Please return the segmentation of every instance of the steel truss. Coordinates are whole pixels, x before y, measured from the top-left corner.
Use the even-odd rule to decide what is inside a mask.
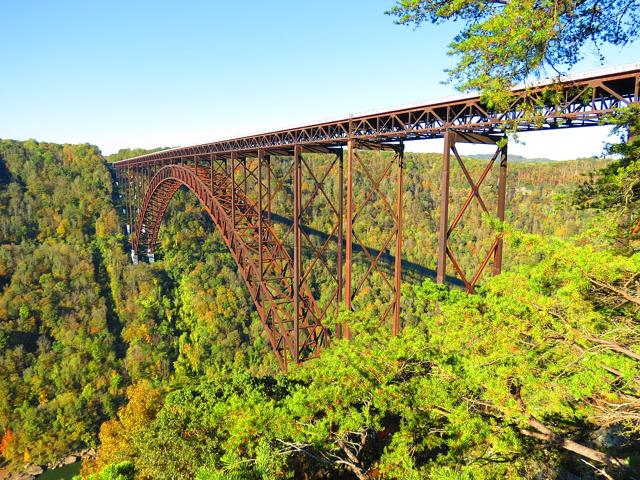
[[[464,215],[473,201],[477,201],[483,213],[491,214],[481,194],[480,189],[498,158],[499,177],[498,184],[496,218],[504,222],[506,193],[507,157],[507,146],[504,138],[448,131],[445,136],[441,185],[440,227],[439,231],[437,278],[438,283],[445,283],[447,259],[450,260],[459,277],[464,283],[468,292],[472,292],[489,261],[493,258],[493,275],[499,274],[502,266],[502,235],[496,235],[489,250],[483,256],[480,264],[470,278],[464,272],[456,258],[450,242],[451,235],[459,225]],[[484,168],[479,178],[475,181],[471,176],[468,169],[457,150],[456,143],[486,144],[496,146],[495,152]],[[449,215],[450,197],[449,193],[451,166],[451,152],[456,160],[470,187],[469,192],[462,206],[453,221],[449,224]]]
[[[561,80],[555,83],[529,88],[516,89],[511,103],[506,112],[494,112],[483,105],[479,96],[467,96],[431,104],[360,116],[328,122],[204,144],[172,149],[117,162],[117,168],[154,161],[171,162],[181,158],[214,153],[223,154],[261,149],[292,148],[296,145],[346,146],[350,138],[380,142],[405,141],[429,138],[443,138],[447,130],[468,131],[489,134],[499,133],[506,122],[521,131],[558,128],[568,128],[598,125],[600,117],[617,109],[639,101],[640,81],[640,66],[636,65],[626,70],[592,75],[579,79]]]
[[[504,220],[507,172],[507,150],[503,128],[506,122],[519,131],[597,125],[604,114],[639,101],[640,67],[595,75],[517,91],[507,112],[491,112],[474,95],[448,101],[212,143],[162,151],[114,163],[116,180],[131,237],[133,259],[144,252],[152,259],[156,249],[161,221],[175,192],[183,185],[192,190],[213,220],[232,254],[252,297],[281,367],[317,356],[330,337],[351,337],[350,326],[337,324],[332,332],[323,323],[327,317],[336,318],[341,309],[358,311],[373,295],[375,312],[395,336],[400,330],[403,224],[403,154],[405,141],[428,138],[444,138],[437,277],[443,284],[449,261],[468,291],[472,291],[491,262],[493,275],[500,272],[502,263],[502,237],[496,234],[487,251],[478,253],[478,265],[471,271],[464,271],[457,258],[455,236],[474,207]],[[473,178],[455,145],[462,143],[494,145],[495,152],[478,178]],[[470,188],[457,214],[449,216],[452,199],[449,187],[453,163],[458,165]],[[495,211],[482,187],[497,168],[497,194]],[[331,211],[329,224],[321,224],[314,213]]]

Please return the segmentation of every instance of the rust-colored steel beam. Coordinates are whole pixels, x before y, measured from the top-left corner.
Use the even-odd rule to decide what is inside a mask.
[[[504,221],[505,216],[506,196],[507,164],[507,145],[504,145],[501,149],[500,153],[501,157],[499,169],[498,196],[497,216],[500,221]],[[502,267],[503,239],[500,235],[495,251],[493,267],[493,275],[497,275],[501,273]]]
[[[474,181],[467,167],[458,152],[456,146],[458,142],[493,145],[505,140],[498,137],[454,132],[450,131],[445,137],[445,150],[443,156],[443,161],[441,187],[441,203],[437,279],[438,283],[444,283],[445,279],[447,259],[451,260],[453,266],[461,280],[465,283],[467,292],[472,292],[489,261],[493,258],[493,274],[500,274],[502,262],[502,234],[498,235],[471,278],[469,279],[458,261],[449,242],[452,232],[459,227],[461,221],[474,199],[485,214],[490,212],[480,193],[480,188],[500,155],[500,161],[498,187],[497,212],[497,218],[503,222],[505,211],[507,170],[507,146],[498,146],[493,156],[487,163],[477,181]],[[450,174],[451,170],[450,161],[451,153],[453,153],[463,174],[470,186],[470,190],[462,206],[452,222],[448,222]]]
[[[368,142],[353,141],[347,149],[347,214],[346,218],[347,252],[345,283],[345,307],[352,310],[360,308],[363,301],[367,301],[367,291],[379,290],[376,296],[376,312],[381,324],[389,322],[390,332],[399,331],[399,319],[400,291],[399,285],[401,277],[401,255],[392,261],[394,274],[390,273],[384,265],[386,258],[401,250],[402,234],[402,226],[399,221],[401,215],[402,185],[397,183],[403,179],[397,176],[403,174],[397,170],[402,166],[403,144],[388,144],[384,145]],[[399,198],[389,199],[388,190],[394,191],[393,185],[399,187]],[[378,223],[376,234],[370,237],[370,222]],[[382,151],[387,149],[395,152],[393,157],[385,156]],[[393,227],[379,228],[383,224],[387,225],[391,222]],[[366,245],[363,240],[374,242],[370,245]],[[394,172],[398,173],[394,184]],[[358,252],[355,256],[354,249]]]
[[[263,194],[263,164],[265,160],[265,154],[263,149],[258,152],[258,180],[257,184],[258,190],[258,237],[259,241],[258,245],[259,255],[259,280],[262,285],[264,275],[263,264],[264,266],[263,243],[264,236],[263,221],[264,217]]]
[[[237,202],[236,191],[236,169],[237,153],[233,152],[230,157],[230,174],[231,176],[230,180],[231,188],[231,213],[232,225],[236,226],[236,206]]]
[[[346,227],[345,267],[344,292],[345,308],[348,312],[352,310],[352,275],[353,253],[353,214],[354,210],[353,175],[355,140],[349,140],[347,151],[347,165],[346,188]],[[349,324],[345,323],[342,328],[344,337],[348,339],[351,337],[350,328]]]
[[[487,134],[499,132],[505,122],[512,122],[522,131],[557,128],[568,128],[598,125],[601,117],[617,108],[640,102],[638,95],[640,80],[640,64],[628,66],[546,81],[528,88],[514,88],[514,99],[506,112],[495,112],[488,109],[477,95],[467,95],[423,105],[342,119],[334,121],[198,145],[167,150],[117,162],[116,167],[154,160],[171,162],[184,157],[214,153],[228,156],[232,152],[255,155],[259,148],[270,150],[276,155],[290,155],[294,145],[316,148],[324,146],[345,146],[350,139],[393,142],[430,138],[442,138],[448,129],[459,131],[474,131]],[[552,104],[543,93],[551,87],[559,93]],[[543,119],[542,123],[528,119],[525,112],[536,109],[537,118]]]
[[[210,185],[209,185],[212,191],[213,191],[214,170],[214,165],[216,161],[214,153],[209,156],[210,168]],[[155,172],[154,170],[154,174],[155,176]]]
[[[339,315],[343,299],[343,260],[344,240],[343,236],[344,226],[344,151],[340,149],[338,155],[339,164],[338,169],[338,237],[336,266],[337,280],[337,307],[336,314]],[[336,326],[336,338],[342,338],[343,334],[343,328],[342,324],[338,322]]]
[[[293,338],[295,352],[299,352],[299,328],[301,312],[300,295],[301,271],[302,265],[301,254],[302,256],[301,235],[301,191],[301,186],[302,178],[301,174],[302,164],[302,151],[300,146],[294,147],[294,176],[293,180],[294,204],[293,218],[294,252],[294,263],[293,267],[294,283],[293,297],[294,313],[294,340]],[[297,357],[293,360],[297,363],[301,360]]]
[[[396,236],[395,261],[394,270],[394,311],[391,331],[393,335],[399,335],[401,327],[400,315],[401,293],[402,248],[403,234],[403,200],[404,196],[403,187],[404,151],[402,144],[401,148],[397,155],[396,214],[396,227],[397,231]]]
[[[271,159],[270,155],[266,155],[266,169],[267,177],[266,192],[267,208],[267,212],[266,217],[268,222],[271,223],[271,215],[272,211],[271,204],[272,199],[271,186],[271,179],[272,175],[271,170]]]
[[[302,280],[298,287],[299,316],[296,323],[294,312],[294,285],[291,273],[294,268],[294,261],[290,256],[271,225],[262,218],[257,204],[250,200],[241,189],[236,189],[236,223],[232,223],[231,194],[232,186],[231,177],[225,172],[214,172],[214,179],[210,179],[210,169],[198,168],[198,175],[195,174],[195,165],[177,164],[161,168],[152,178],[141,205],[133,247],[136,252],[143,249],[150,253],[154,252],[157,244],[157,235],[168,204],[180,186],[185,185],[195,194],[216,225],[235,260],[255,304],[276,356],[282,368],[286,369],[289,361],[299,362],[319,355],[327,333],[319,319],[318,309],[306,283]],[[263,236],[258,235],[261,227]]]
[[[449,240],[471,204],[476,201],[484,213],[490,210],[479,190],[495,163],[499,163],[497,217],[504,220],[507,176],[507,146],[499,148],[476,181],[455,148],[458,142],[494,144],[504,137],[503,125],[508,122],[521,131],[541,129],[582,127],[599,124],[601,117],[617,108],[640,102],[640,63],[514,90],[513,101],[505,113],[491,111],[474,95],[261,134],[157,152],[114,163],[118,187],[127,197],[122,203],[130,230],[134,261],[138,252],[154,254],[160,224],[171,199],[181,184],[191,188],[211,216],[232,253],[258,311],[277,358],[282,368],[318,355],[328,336],[321,322],[332,308],[354,310],[376,277],[382,294],[379,303],[381,322],[391,318],[391,334],[400,333],[403,223],[403,142],[431,138],[444,138],[437,281],[444,283],[448,261],[471,292],[491,260],[493,275],[501,271],[503,253],[502,236],[498,235],[472,275],[464,271]],[[471,188],[460,210],[449,223],[451,160],[453,155]],[[375,239],[377,252],[361,241],[367,230],[357,219],[365,209],[394,220],[394,228],[386,228]],[[304,221],[311,222],[314,210],[329,208],[336,221],[321,233],[327,238],[320,243],[312,241]],[[282,195],[291,200],[283,213],[293,216],[290,228],[273,228],[272,219],[273,208]],[[396,153],[390,164],[364,156],[363,150],[380,151],[392,148]],[[308,283],[328,273],[330,290],[313,295]],[[382,257],[394,253],[393,276],[380,265]],[[332,162],[309,160],[305,153],[335,154]],[[351,338],[349,324],[337,325],[336,337]],[[550,86],[557,93],[552,104],[544,93]],[[533,109],[541,123],[532,123],[526,113]],[[395,183],[395,201],[385,193]],[[337,188],[329,188],[330,182],[337,182]]]
[[[444,150],[442,164],[441,183],[441,193],[440,212],[439,216],[440,220],[439,228],[436,279],[437,283],[444,284],[446,276],[447,244],[449,224],[448,226],[449,200],[450,176],[450,162],[451,142],[452,132],[448,130],[445,134],[444,139]]]

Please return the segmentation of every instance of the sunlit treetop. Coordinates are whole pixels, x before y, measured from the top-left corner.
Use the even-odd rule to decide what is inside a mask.
[[[425,22],[438,24],[448,21],[460,22],[462,28],[450,45],[449,54],[459,57],[458,63],[448,72],[452,80],[461,91],[481,91],[488,104],[498,104],[507,94],[508,87],[542,76],[562,74],[583,58],[585,47],[592,46],[600,55],[601,61],[605,61],[600,48],[607,44],[623,46],[637,38],[640,32],[640,0],[399,0],[387,13],[395,17],[398,24],[418,26]]]

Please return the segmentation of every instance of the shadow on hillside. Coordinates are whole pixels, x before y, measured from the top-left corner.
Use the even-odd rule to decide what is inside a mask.
[[[403,259],[401,263],[403,272],[413,274],[417,280],[422,280],[425,278],[429,278],[435,281],[436,277],[436,271],[419,264]],[[305,225],[302,225],[302,229],[309,235],[318,238],[323,242],[330,238],[332,242],[337,242],[337,236],[333,235],[330,236],[325,233]],[[293,223],[291,219],[272,213],[271,216],[272,221],[289,226]],[[385,250],[380,257],[381,261],[390,265],[393,265],[395,261],[395,256],[390,253],[389,250]],[[464,287],[464,282],[456,277],[448,276],[446,278],[448,284],[457,286]],[[359,253],[364,253],[363,246],[353,243],[353,251]],[[375,257],[380,253],[380,250],[367,247],[368,252]],[[346,245],[345,241],[342,245]]]

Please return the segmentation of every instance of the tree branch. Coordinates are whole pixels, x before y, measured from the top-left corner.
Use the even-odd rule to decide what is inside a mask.
[[[633,296],[621,289],[615,287],[604,282],[599,281],[589,276],[589,281],[594,285],[603,288],[623,297],[625,299],[630,302],[640,306],[640,298]]]
[[[622,460],[576,442],[554,432],[531,415],[529,415],[528,420],[530,425],[535,428],[538,432],[533,432],[521,428],[521,432],[525,435],[554,444],[558,447],[562,448],[599,463],[616,467],[623,467],[624,464]]]
[[[343,461],[342,463],[349,467],[359,480],[372,480],[372,477],[364,471],[359,466],[360,462],[356,455],[351,451],[342,439],[337,439],[337,444],[342,450],[350,461],[350,462]]]
[[[618,468],[625,467],[623,460],[609,455],[576,442],[554,432],[528,412],[526,404],[522,398],[519,386],[515,385],[512,394],[519,404],[522,412],[527,418],[530,425],[538,431],[534,432],[527,429],[519,429],[523,434],[544,441],[551,443],[557,447],[561,448],[602,464]]]
[[[612,350],[622,354],[635,360],[640,361],[640,355],[634,351],[615,342],[588,335],[585,334],[585,338],[593,343],[604,346]]]

